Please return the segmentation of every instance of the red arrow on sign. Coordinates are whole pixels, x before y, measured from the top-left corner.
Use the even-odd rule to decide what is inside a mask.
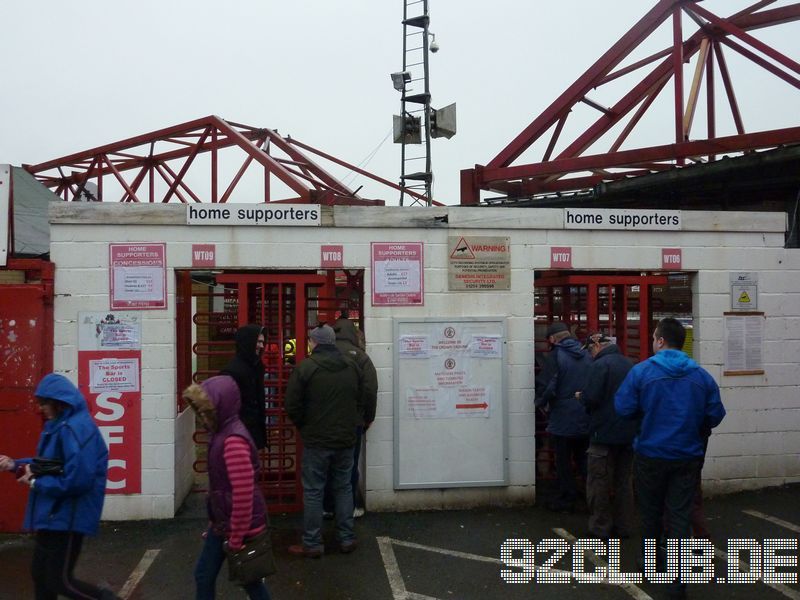
[[[456,409],[484,409],[488,408],[488,404],[484,402],[485,403],[473,404],[456,404]]]

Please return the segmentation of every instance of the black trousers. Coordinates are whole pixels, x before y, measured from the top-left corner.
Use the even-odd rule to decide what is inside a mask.
[[[642,534],[645,539],[656,539],[660,546],[665,538],[682,539],[691,537],[690,512],[702,465],[702,458],[679,460],[672,460],[652,458],[636,454],[634,464],[634,480],[642,526]]]
[[[585,479],[587,474],[587,459],[586,452],[589,445],[588,436],[582,437],[573,437],[554,435],[552,437],[554,443],[556,472],[558,480],[559,489],[558,502],[566,504],[570,504],[574,502],[581,496],[573,470],[573,460],[577,468],[580,476]]]
[[[35,600],[57,600],[59,595],[72,599],[91,600],[116,597],[109,592],[102,590],[90,584],[74,579],[73,571],[82,547],[83,535],[76,532],[39,530],[35,536],[35,546],[31,569],[32,576],[35,584]]]

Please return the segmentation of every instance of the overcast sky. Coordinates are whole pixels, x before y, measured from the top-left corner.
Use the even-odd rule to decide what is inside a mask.
[[[399,180],[400,147],[389,140],[393,114],[399,112],[400,95],[392,86],[389,74],[402,68],[402,0],[211,1],[207,0],[27,0],[3,3],[0,49],[3,61],[0,100],[0,163],[34,164],[212,114],[240,123],[276,129],[357,165],[378,149],[365,168],[387,179]],[[459,170],[489,161],[500,151],[646,12],[656,0],[561,0],[557,2],[526,0],[429,0],[430,28],[441,48],[431,59],[431,88],[434,107],[458,103],[458,133],[454,138],[433,140],[434,196],[445,204],[459,203]],[[728,54],[748,130],[798,125],[800,93],[758,70],[743,67]],[[632,142],[650,145],[673,142],[668,88],[660,112],[644,123]],[[753,33],[800,62],[800,23]],[[724,17],[752,3],[738,0],[708,0],[702,5]],[[362,194],[396,203],[398,194],[386,188],[375,188],[359,177],[350,187],[366,184]],[[636,56],[640,58],[669,45],[670,31],[662,26],[658,36]],[[618,99],[599,92],[591,97],[608,106]],[[538,161],[542,150],[528,154],[519,164]],[[734,133],[728,118],[717,135]],[[695,24],[687,19],[685,29],[694,32]],[[705,137],[704,127],[693,137]],[[598,116],[587,108],[586,118]],[[571,125],[581,126],[578,114]]]

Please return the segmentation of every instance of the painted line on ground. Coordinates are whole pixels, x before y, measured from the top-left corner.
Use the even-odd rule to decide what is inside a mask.
[[[142,558],[131,574],[121,590],[118,594],[122,600],[127,600],[130,596],[154,561],[157,556],[160,552],[160,549],[150,549],[145,552]]]
[[[441,600],[437,598],[407,591],[396,558],[393,548],[394,545],[427,552],[437,553],[455,558],[501,565],[507,564],[498,558],[435,547],[386,537],[376,537],[394,600]],[[552,572],[565,572],[558,569],[548,569]],[[541,566],[535,565],[534,570],[540,570]]]
[[[754,517],[759,518],[800,534],[800,526],[773,516],[751,509],[746,509],[741,512]]]
[[[776,583],[767,583],[762,581],[763,584],[777,591],[785,596],[794,600],[800,600],[800,593],[795,591],[784,584]],[[728,561],[728,557],[727,553],[715,547],[714,550],[715,556],[725,562],[727,568]],[[750,572],[750,568],[749,563],[740,559],[738,562],[739,568],[742,571]]]
[[[618,586],[626,592],[630,596],[638,600],[654,600],[646,592],[632,583],[614,584],[610,584],[607,579],[603,580],[606,584]],[[607,567],[609,563],[599,558],[594,552],[588,551],[584,554],[596,567]],[[573,544],[577,541],[576,537],[566,530],[562,528],[553,528],[553,531],[558,535]]]
[[[440,599],[409,592],[406,590],[404,581],[397,562],[392,543],[395,541],[387,537],[376,537],[384,565],[392,594],[394,600],[438,600]]]

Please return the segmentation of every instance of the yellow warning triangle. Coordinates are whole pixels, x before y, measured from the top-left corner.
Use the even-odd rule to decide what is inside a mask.
[[[450,258],[453,259],[469,259],[474,260],[475,256],[471,248],[464,238],[465,237],[461,237],[455,247],[451,253]]]
[[[747,291],[742,291],[739,297],[738,302],[741,303],[750,303],[751,301]]]

